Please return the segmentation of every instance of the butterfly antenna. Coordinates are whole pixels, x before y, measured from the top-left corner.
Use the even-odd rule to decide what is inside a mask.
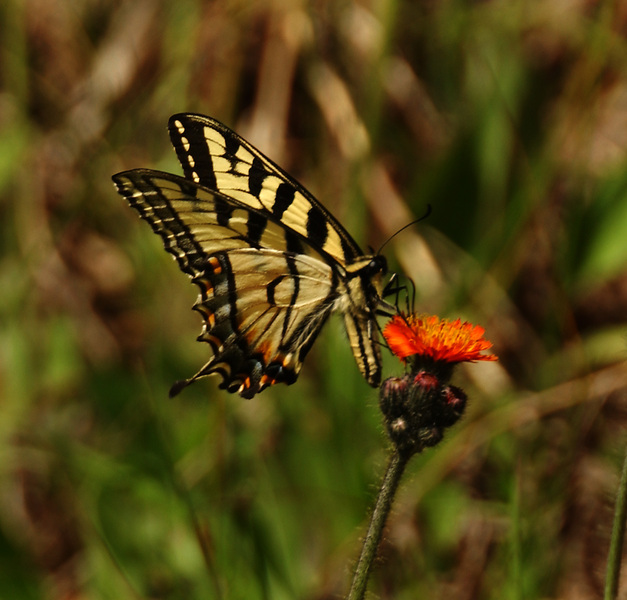
[[[430,204],[427,204],[427,209],[424,215],[417,219],[409,223],[402,227],[393,234],[384,242],[376,253],[377,255],[381,254],[384,247],[393,239],[404,230],[429,217],[432,211],[432,208]]]

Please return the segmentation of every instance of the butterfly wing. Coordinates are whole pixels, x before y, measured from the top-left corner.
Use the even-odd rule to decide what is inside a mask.
[[[304,188],[279,166],[236,133],[216,120],[198,114],[177,114],[170,118],[168,127],[170,136],[186,178],[209,189],[214,190],[277,219],[285,226],[307,239],[310,244],[342,264],[349,264],[363,257],[363,253],[350,235],[334,217]]]
[[[177,393],[186,385],[200,377],[216,373],[223,377],[222,387],[249,397],[275,382],[294,383],[306,354],[341,293],[342,286],[332,268],[309,247],[309,255],[303,249],[305,245],[289,230],[272,221],[266,221],[260,233],[259,215],[256,211],[180,177],[150,170],[139,169],[116,174],[114,180],[118,190],[161,237],[167,250],[175,257],[181,269],[190,275],[202,292],[194,308],[203,316],[203,330],[198,339],[210,343],[214,354],[204,367],[193,377],[174,386],[172,392]],[[303,251],[294,252],[295,245]]]

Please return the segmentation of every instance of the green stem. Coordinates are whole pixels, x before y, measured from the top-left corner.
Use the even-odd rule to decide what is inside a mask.
[[[367,585],[369,575],[389,512],[399,483],[407,463],[412,454],[408,453],[401,455],[395,450],[392,455],[382,482],[378,497],[372,515],[368,531],[364,541],[349,593],[346,600],[363,600]]]
[[[624,459],[622,474],[617,495],[610,547],[608,558],[604,600],[614,600],[617,596],[620,572],[624,535],[625,537],[625,523],[627,511],[627,452]]]

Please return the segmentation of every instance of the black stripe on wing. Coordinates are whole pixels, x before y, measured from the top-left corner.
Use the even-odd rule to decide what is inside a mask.
[[[112,177],[118,191],[150,226],[162,239],[166,250],[175,257],[181,269],[192,277],[202,272],[206,263],[206,254],[202,247],[195,239],[177,211],[173,207],[163,188],[153,182],[153,176],[156,172],[142,169],[118,173]],[[192,203],[196,197],[198,188],[182,178],[178,178],[176,182],[180,189],[180,194]],[[217,220],[228,218],[229,204],[226,203],[216,206]]]

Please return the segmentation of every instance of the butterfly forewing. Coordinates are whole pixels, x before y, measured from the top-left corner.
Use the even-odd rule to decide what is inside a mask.
[[[200,296],[194,307],[203,316],[203,330],[198,339],[210,343],[214,355],[194,377],[174,385],[172,395],[197,378],[218,373],[224,378],[220,386],[249,398],[272,383],[294,383],[307,353],[331,311],[343,311],[350,344],[361,372],[373,387],[380,382],[380,363],[375,312],[381,303],[379,279],[385,270],[385,260],[379,256],[364,256],[347,232],[306,190],[251,145],[223,125],[205,116],[184,114],[170,118],[170,135],[186,177],[139,168],[113,176],[117,189],[162,238],[166,249],[200,288]]]
[[[321,257],[311,246],[304,244],[300,237],[276,223],[267,219],[264,215],[217,192],[211,191],[178,176],[146,169],[136,169],[113,176],[118,190],[163,239],[166,249],[174,255],[183,271],[194,277],[203,271],[208,256],[216,252],[237,248],[265,247],[287,252],[308,253]]]
[[[253,208],[265,211],[280,221],[286,227],[307,238],[310,243],[342,263],[350,263],[363,254],[355,242],[336,219],[304,188],[266,156],[234,132],[217,121],[205,116],[192,114],[178,114],[170,118],[169,125],[170,137],[187,179],[223,193]]]

